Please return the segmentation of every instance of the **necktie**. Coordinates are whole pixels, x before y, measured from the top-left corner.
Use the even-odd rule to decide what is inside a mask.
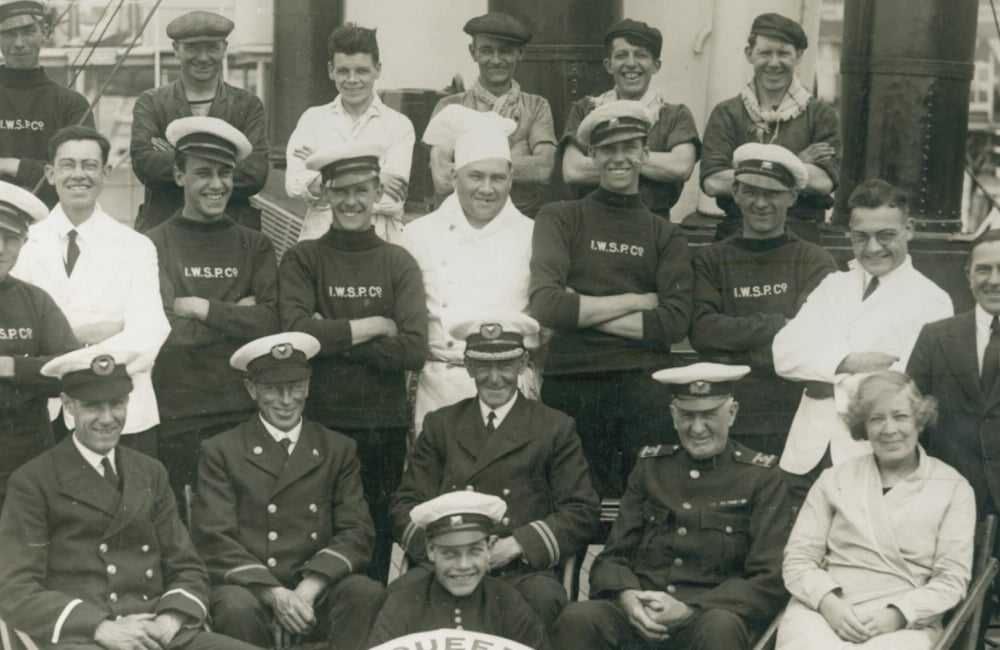
[[[78,232],[74,229],[69,231],[68,236],[68,241],[65,267],[67,275],[71,275],[80,254],[80,250],[76,241]]]
[[[116,491],[120,490],[119,478],[107,456],[101,459],[101,465],[104,472],[104,478]]]
[[[285,451],[286,455],[290,455],[290,448],[292,443],[291,439],[286,437],[280,440],[279,443]]]
[[[994,315],[990,327],[991,331],[989,341],[986,347],[982,365],[982,370],[981,383],[984,394],[988,396],[991,392],[997,379],[1000,374],[1000,319]]]
[[[487,418],[486,431],[490,434],[494,433],[496,429],[495,422],[496,414],[492,411],[488,414]]]
[[[866,288],[863,294],[863,300],[865,300],[878,288],[879,284],[879,277],[873,277]]]

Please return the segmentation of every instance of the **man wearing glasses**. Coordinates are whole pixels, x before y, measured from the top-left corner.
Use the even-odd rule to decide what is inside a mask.
[[[773,352],[775,369],[780,376],[805,383],[805,390],[790,429],[780,463],[794,501],[800,503],[823,468],[869,451],[867,443],[853,441],[838,413],[859,374],[892,368],[903,371],[923,324],[953,315],[953,307],[948,294],[913,267],[907,248],[914,231],[905,192],[882,180],[871,179],[858,185],[850,196],[850,238],[854,256],[847,271],[830,274],[815,289],[796,316],[774,337]]]

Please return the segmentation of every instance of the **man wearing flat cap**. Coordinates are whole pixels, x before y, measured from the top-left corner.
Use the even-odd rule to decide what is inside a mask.
[[[370,576],[384,580],[389,563],[388,499],[401,478],[410,421],[405,372],[420,370],[427,351],[427,309],[420,269],[407,250],[378,238],[372,225],[372,216],[381,192],[379,175],[382,146],[356,141],[321,149],[307,159],[307,167],[321,173],[323,189],[332,211],[332,225],[320,239],[300,242],[284,254],[280,268],[280,315],[283,329],[305,332],[317,338],[322,346],[313,363],[312,391],[306,402],[306,416],[327,427],[350,436],[357,444],[364,490],[374,520],[376,539]]]
[[[50,34],[50,27],[46,19],[44,2],[32,0],[0,0],[0,50],[5,65],[0,66],[0,112],[6,124],[0,136],[0,179],[34,192],[50,210],[59,201],[53,188],[45,182],[44,169],[47,159],[47,142],[60,128],[81,123],[93,128],[95,120],[89,110],[89,103],[83,95],[50,79],[39,63],[40,51]]]
[[[137,231],[146,232],[170,218],[184,203],[183,193],[174,182],[174,152],[166,134],[167,126],[176,119],[192,116],[209,116],[224,120],[244,134],[251,143],[252,150],[238,162],[232,180],[232,192],[228,200],[227,213],[237,223],[257,231],[261,228],[260,211],[251,205],[249,199],[263,188],[269,171],[265,116],[262,102],[256,95],[226,83],[221,77],[227,49],[227,38],[234,28],[232,21],[218,14],[200,10],[186,13],[170,21],[166,30],[179,64],[180,77],[172,83],[144,91],[137,99],[133,111],[130,152],[134,173],[145,187],[144,203],[140,206],[135,225]]]
[[[833,205],[832,194],[837,186],[842,145],[838,115],[834,109],[816,99],[797,77],[795,70],[809,42],[801,25],[775,12],[758,15],[754,20],[744,53],[754,72],[738,95],[715,106],[705,127],[700,172],[701,189],[713,198],[725,215],[715,234],[718,241],[740,231],[741,214],[734,193],[733,175],[734,171],[733,153],[740,145],[750,142],[781,145],[795,153],[806,166],[808,180],[789,209],[789,229],[801,238],[819,244],[818,224],[823,222],[826,209]]]
[[[515,208],[532,219],[541,206],[554,167],[557,141],[549,101],[542,96],[524,92],[514,77],[517,66],[522,59],[532,35],[518,19],[500,11],[490,13],[470,19],[462,30],[473,38],[468,50],[479,69],[479,77],[469,90],[442,98],[435,107],[433,116],[448,106],[459,105],[483,112],[492,112],[514,121],[515,127],[509,135],[510,158],[512,166],[510,196]],[[456,188],[452,172],[455,168],[453,148],[428,142],[432,147],[430,156],[432,174],[439,201]]]
[[[770,347],[775,334],[791,319],[822,279],[837,268],[831,255],[818,245],[801,240],[786,228],[786,213],[807,181],[806,166],[790,151],[779,145],[749,143],[739,146],[734,153],[735,174],[733,196],[743,216],[740,234],[700,249],[694,257],[694,309],[689,339],[693,348],[703,355],[722,361],[749,365],[753,369],[749,379],[741,384],[741,414],[732,434],[756,436],[752,445],[761,450],[780,454],[800,397],[801,386],[776,376]]]
[[[596,535],[600,512],[599,500],[591,484],[588,466],[571,418],[519,393],[518,376],[527,367],[527,345],[537,345],[538,323],[520,312],[481,314],[455,323],[451,330],[455,339],[464,340],[465,370],[473,380],[477,394],[428,414],[413,450],[403,480],[392,501],[394,537],[413,560],[425,559],[424,536],[408,517],[413,506],[450,490],[472,489],[501,497],[511,505],[492,533],[498,537],[489,552],[490,572],[516,588],[548,628],[567,601],[565,592],[553,569],[583,548]]]
[[[220,118],[192,116],[173,121],[165,134],[174,151],[174,179],[183,192],[184,204],[180,211],[147,234],[157,249],[161,299],[172,329],[153,367],[153,383],[160,410],[159,456],[168,469],[173,487],[180,498],[184,486],[194,484],[200,441],[243,422],[255,412],[255,404],[246,393],[240,374],[227,364],[233,352],[248,341],[278,331],[277,295],[278,283],[275,255],[271,241],[261,233],[236,224],[226,213],[238,162],[250,155],[251,143],[240,131]]]
[[[549,204],[538,214],[533,235],[530,299],[531,311],[541,324],[553,329],[541,392],[542,402],[574,417],[600,496],[619,496],[637,452],[643,445],[674,440],[670,422],[662,408],[662,388],[648,377],[651,370],[671,364],[670,346],[686,337],[691,314],[692,276],[686,241],[678,226],[652,213],[641,201],[639,190],[641,168],[649,153],[646,139],[652,119],[643,103],[623,100],[597,107],[581,123],[576,137],[586,145],[600,173],[600,187],[580,200]]]
[[[29,231],[29,225],[45,218],[48,213],[46,206],[30,192],[13,184],[0,181],[0,428],[0,510],[3,506],[8,478],[15,469],[52,445],[52,432],[46,398],[58,395],[58,383],[39,374],[43,364],[54,356],[62,354],[78,347],[77,340],[65,316],[50,296],[42,289],[10,275],[11,268],[15,266]]]
[[[772,351],[776,372],[782,377],[802,383],[804,388],[780,461],[792,497],[800,504],[823,469],[855,456],[872,454],[869,442],[853,440],[841,415],[846,410],[847,398],[865,373],[891,369],[904,371],[923,325],[954,315],[950,296],[914,267],[907,246],[915,231],[905,192],[880,179],[869,179],[856,186],[847,203],[850,210],[849,235],[854,255],[847,270],[829,274],[822,280],[793,318],[774,336]]]
[[[308,168],[305,161],[319,149],[338,144],[372,142],[382,146],[379,161],[382,194],[376,203],[372,219],[376,234],[385,241],[399,244],[405,228],[404,216],[415,138],[414,128],[408,117],[386,105],[376,91],[375,84],[382,71],[376,31],[353,23],[347,23],[334,28],[328,39],[328,76],[336,87],[337,95],[331,102],[306,109],[289,138],[286,151],[285,190],[289,197],[304,199],[309,203],[297,241],[316,239],[326,234],[331,222],[331,211],[323,187],[323,179],[318,170]]]
[[[308,361],[320,350],[320,342],[302,332],[286,332],[255,339],[237,350],[229,361],[233,368],[245,374],[245,387],[258,406],[258,414],[240,425],[203,443],[194,502],[192,536],[212,580],[211,612],[214,630],[260,647],[286,647],[291,641],[330,640],[334,649],[363,649],[374,613],[373,604],[380,596],[383,587],[362,574],[370,558],[375,535],[363,493],[354,441],[302,417],[312,372]]]
[[[704,363],[658,371],[653,378],[672,387],[670,409],[680,440],[680,445],[656,445],[642,449],[605,548],[595,560],[590,575],[590,601],[569,604],[556,623],[553,647],[582,650],[645,647],[691,650],[747,649],[788,600],[781,578],[782,551],[791,526],[792,514],[774,455],[758,453],[728,438],[739,407],[732,395],[733,384],[749,372],[749,367]]]
[[[427,295],[429,355],[418,381],[414,412],[415,431],[419,436],[426,413],[475,395],[475,383],[464,367],[464,340],[452,337],[448,330],[458,311],[469,314],[527,310],[533,222],[519,211],[509,196],[512,180],[512,156],[507,135],[515,128],[514,122],[493,112],[481,112],[457,104],[446,106],[430,120],[423,142],[453,151],[455,163],[451,178],[455,190],[437,210],[409,224],[402,243],[420,265]],[[519,377],[520,388],[529,398],[538,399],[538,375],[530,365]]]
[[[698,159],[701,146],[692,114],[685,105],[668,103],[661,95],[650,87],[652,76],[661,68],[660,58],[663,38],[660,31],[640,21],[625,19],[611,26],[605,34],[603,44],[606,55],[602,65],[613,80],[614,87],[601,95],[583,98],[573,104],[567,117],[561,144],[563,149],[562,166],[563,176],[574,198],[581,198],[600,185],[600,172],[587,144],[578,138],[578,128],[586,116],[596,108],[618,100],[640,101],[648,110],[652,119],[646,138],[649,153],[640,166],[638,194],[642,203],[655,214],[668,218],[671,207],[677,202],[685,181],[689,178]]]
[[[171,648],[198,650],[250,650],[251,645],[202,630],[208,614],[208,577],[177,512],[164,467],[151,457],[118,444],[126,416],[132,383],[127,369],[140,354],[96,345],[54,358],[41,369],[44,375],[58,379],[64,408],[74,416],[75,427],[71,435],[15,472],[10,481],[10,493],[0,521],[0,548],[4,548],[4,560],[0,565],[0,615],[12,627],[29,635],[42,647],[71,647],[76,649]]]
[[[421,531],[433,569],[392,588],[375,622],[369,642],[369,647],[412,633],[448,628],[486,633],[512,640],[535,649],[543,648],[543,631],[541,623],[515,589],[505,582],[488,575],[495,528],[501,523],[507,508],[504,499],[469,489],[446,493],[414,506],[409,514],[413,526]]]

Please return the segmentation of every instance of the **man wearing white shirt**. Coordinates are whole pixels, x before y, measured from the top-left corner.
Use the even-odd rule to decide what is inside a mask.
[[[780,376],[805,383],[805,389],[790,430],[780,463],[792,496],[800,504],[822,468],[871,451],[867,443],[853,441],[838,412],[846,406],[846,395],[861,374],[890,368],[904,370],[921,328],[927,323],[953,315],[953,306],[949,295],[913,267],[907,245],[915,228],[908,214],[906,193],[881,180],[871,179],[857,186],[848,201],[851,212],[849,234],[855,258],[848,271],[829,274],[816,288],[795,317],[773,338],[774,367]]]
[[[332,217],[330,207],[324,198],[320,173],[306,168],[305,161],[315,151],[337,143],[369,141],[383,145],[386,151],[380,160],[382,196],[377,204],[373,222],[377,235],[390,243],[400,243],[403,230],[403,214],[409,180],[415,134],[409,118],[385,105],[375,92],[374,83],[380,76],[381,66],[375,31],[350,23],[337,28],[331,33],[328,43],[329,56],[328,69],[330,78],[336,85],[338,96],[330,103],[309,108],[302,115],[288,141],[286,155],[285,190],[289,197],[307,199],[309,206],[298,241],[320,238],[329,229]]]
[[[107,161],[110,144],[105,137],[87,126],[72,126],[59,130],[50,141],[46,178],[55,189],[60,201],[46,219],[32,226],[12,275],[46,290],[66,316],[81,345],[102,343],[141,353],[128,369],[135,385],[123,432],[122,443],[156,457],[156,429],[160,421],[151,379],[152,364],[170,330],[159,296],[159,281],[156,250],[148,238],[119,223],[101,209],[97,202],[109,172]],[[50,400],[50,415],[55,418],[59,412],[59,399]],[[63,411],[66,430],[74,428],[72,415]]]
[[[449,335],[449,327],[464,316],[528,309],[533,221],[521,213],[509,198],[513,180],[512,158],[507,135],[514,122],[491,112],[479,112],[461,105],[448,105],[432,119],[424,135],[425,143],[455,151],[455,166],[451,176],[455,192],[447,197],[437,210],[408,225],[402,243],[421,267],[427,296],[429,357],[420,375],[415,402],[415,430],[419,435],[425,414],[476,394],[476,385],[464,367],[465,342]],[[520,377],[521,390],[527,397],[538,398],[537,377],[529,366]]]

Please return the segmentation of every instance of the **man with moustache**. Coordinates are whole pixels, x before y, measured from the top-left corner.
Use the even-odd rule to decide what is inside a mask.
[[[906,193],[882,180],[872,178],[856,186],[849,199],[850,217],[849,236],[854,254],[849,270],[829,274],[813,291],[797,314],[775,335],[772,350],[776,374],[805,385],[780,461],[793,500],[799,505],[823,469],[851,457],[871,453],[867,443],[853,440],[839,412],[846,408],[846,396],[864,373],[888,369],[904,369],[923,325],[953,315],[953,305],[947,293],[914,268],[907,248],[914,231]]]
[[[557,143],[549,101],[542,96],[523,92],[514,77],[518,63],[522,60],[532,35],[519,20],[503,12],[491,12],[471,19],[463,26],[463,31],[473,38],[468,51],[479,68],[479,77],[469,90],[442,98],[435,107],[433,115],[438,115],[446,106],[461,105],[477,111],[494,113],[514,121],[515,129],[509,133],[511,172],[510,196],[516,210],[533,219],[542,204],[545,188],[549,183],[554,167]],[[431,169],[435,187],[440,199],[455,189],[453,149],[436,144],[431,150]]]
[[[424,135],[425,143],[455,152],[451,183],[456,189],[437,210],[409,224],[402,243],[420,265],[427,296],[429,354],[418,380],[414,412],[415,433],[420,434],[425,414],[476,394],[475,383],[464,367],[464,340],[451,337],[449,328],[466,315],[505,311],[527,311],[533,222],[519,211],[510,196],[513,179],[513,158],[508,138],[516,124],[494,112],[479,112],[461,105],[448,105],[432,118]],[[538,399],[538,376],[530,363],[517,380],[524,395]]]
[[[995,405],[1000,396],[997,379],[1000,374],[1000,258],[1000,231],[989,230],[973,243],[965,270],[976,305],[973,310],[923,326],[906,368],[924,395],[934,395],[938,402],[938,422],[928,427],[926,438],[927,452],[953,466],[969,480],[975,491],[980,515],[1000,512],[1000,482],[998,478],[996,449],[1000,446],[1000,426],[996,420]]]
[[[595,97],[584,97],[572,105],[564,127],[562,169],[563,177],[575,198],[580,198],[597,188],[600,180],[599,166],[588,151],[587,143],[578,139],[577,133],[583,119],[596,108],[618,100],[640,101],[649,111],[653,119],[647,135],[648,154],[640,170],[638,197],[651,212],[668,218],[671,207],[677,202],[685,181],[689,178],[698,159],[701,146],[692,114],[684,104],[670,104],[650,87],[652,76],[661,68],[662,33],[641,21],[626,19],[611,26],[604,36],[603,43],[606,55],[602,65],[615,82],[612,89]]]
[[[263,648],[323,640],[336,649],[363,649],[383,586],[360,574],[370,557],[375,534],[362,490],[354,441],[302,417],[311,377],[309,361],[321,348],[315,337],[298,332],[284,332],[253,340],[234,352],[229,365],[244,374],[246,389],[258,405],[258,414],[236,428],[217,435],[203,444],[194,503],[193,541],[206,564],[213,585],[210,608],[214,630]]]
[[[382,73],[376,30],[349,23],[335,28],[328,39],[328,73],[337,90],[337,97],[330,103],[309,108],[301,116],[288,141],[286,153],[285,190],[289,197],[305,199],[309,205],[299,236],[299,241],[321,238],[329,229],[331,220],[330,207],[326,200],[321,173],[306,166],[307,159],[319,149],[340,143],[359,142],[378,142],[382,147],[379,163],[382,192],[371,218],[376,234],[385,241],[399,245],[405,228],[403,219],[415,138],[414,128],[409,118],[385,105],[375,91],[375,83]]]
[[[548,629],[568,600],[553,568],[583,549],[596,534],[600,516],[600,502],[590,482],[588,466],[572,419],[518,392],[518,376],[525,370],[528,359],[527,346],[538,337],[538,322],[520,312],[485,312],[454,325],[451,334],[464,342],[465,369],[474,382],[476,394],[427,415],[423,432],[414,445],[404,477],[392,500],[394,537],[413,560],[425,560],[424,538],[408,516],[414,506],[439,494],[462,488],[503,497],[511,506],[494,530],[495,540],[489,552],[489,572],[515,587]]]
[[[42,374],[58,379],[64,408],[73,416],[75,427],[70,436],[14,473],[10,482],[10,493],[0,521],[0,548],[4,548],[4,560],[0,565],[0,614],[8,625],[31,636],[40,647],[82,650],[158,649],[213,650],[251,650],[253,646],[203,629],[208,613],[208,576],[180,519],[164,467],[153,458],[118,444],[126,417],[132,383],[126,369],[139,353],[106,348],[101,343],[55,358],[42,367]]]
[[[248,341],[278,331],[277,295],[278,281],[273,245],[263,234],[236,224],[225,212],[233,189],[237,164],[251,154],[251,143],[239,130],[219,118],[194,116],[176,120],[167,127],[166,138],[175,151],[174,178],[184,197],[183,207],[169,220],[147,233],[157,250],[161,299],[172,329],[154,364],[153,383],[160,409],[159,456],[167,468],[178,499],[182,498],[184,485],[194,485],[201,441],[248,419],[257,409],[243,386],[241,374],[229,367],[228,360],[234,351]]]
[[[47,76],[39,63],[40,51],[50,34],[50,27],[46,21],[44,2],[32,0],[0,0],[0,50],[5,65],[0,66],[0,113],[7,124],[0,137],[0,180],[20,186],[35,193],[51,209],[59,201],[53,188],[44,182],[44,167],[47,160],[47,143],[59,128],[82,123],[93,128],[94,122],[87,99],[76,91],[58,84]]]
[[[553,647],[580,650],[655,648],[662,650],[746,650],[788,600],[781,577],[782,550],[791,528],[792,513],[774,455],[755,452],[728,437],[740,406],[733,396],[734,384],[749,372],[749,367],[704,363],[657,371],[653,378],[670,386],[673,394],[669,408],[681,443],[676,445],[655,445],[642,449],[606,546],[594,561],[590,575],[591,600],[568,604],[556,622]]]
[[[12,184],[0,181],[0,450],[0,510],[6,497],[8,479],[14,470],[52,445],[52,432],[46,398],[58,395],[58,383],[40,375],[41,368],[51,357],[62,354],[78,347],[78,343],[66,318],[51,297],[43,289],[18,279],[10,273],[18,261],[29,231],[29,224],[45,219],[48,213],[46,206],[29,191]]]
[[[78,340],[84,345],[105,344],[142,353],[129,370],[134,386],[121,443],[155,457],[157,453],[157,429],[160,419],[151,376],[153,362],[170,329],[159,296],[159,280],[156,250],[148,238],[120,223],[101,209],[98,202],[109,173],[108,158],[110,142],[90,127],[72,126],[59,130],[49,143],[50,155],[45,170],[47,181],[55,188],[60,201],[45,220],[33,226],[13,274],[46,290],[67,316]],[[59,415],[59,401],[51,400],[50,415]],[[64,411],[64,431],[72,430],[73,424]]]
[[[746,143],[734,151],[734,196],[743,217],[740,235],[700,249],[694,257],[694,309],[689,339],[693,348],[703,355],[732,363],[744,363],[752,367],[751,377],[741,385],[739,420],[732,433],[757,436],[757,449],[780,454],[801,394],[801,386],[775,375],[771,347],[774,335],[793,317],[811,292],[827,274],[837,269],[832,256],[818,245],[802,241],[786,228],[787,211],[807,181],[808,173],[804,164],[790,151],[778,145]]]
[[[448,628],[486,633],[512,640],[537,650],[543,647],[543,632],[541,623],[516,590],[501,580],[487,575],[494,542],[492,536],[495,527],[501,522],[507,507],[503,499],[469,490],[443,494],[413,507],[410,516],[413,526],[423,531],[429,558],[434,565],[433,573],[429,572],[390,591],[373,627],[369,642],[369,648],[411,633]]]
[[[407,250],[378,238],[371,221],[381,193],[379,160],[384,152],[379,144],[357,142],[340,144],[319,150],[306,161],[307,167],[322,174],[324,192],[332,210],[332,223],[326,234],[318,239],[300,242],[284,254],[280,268],[280,315],[283,329],[306,332],[317,338],[322,346],[312,363],[311,391],[306,403],[306,416],[326,427],[348,435],[357,443],[362,482],[375,525],[376,539],[370,576],[382,581],[388,572],[390,545],[388,499],[401,478],[410,419],[404,372],[421,369],[427,350],[427,306],[419,267]]]
[[[705,127],[700,172],[701,188],[710,196],[714,196],[725,217],[716,230],[716,240],[721,240],[739,231],[741,215],[733,193],[733,153],[740,145],[750,142],[781,145],[795,153],[806,166],[808,178],[789,211],[789,229],[803,239],[819,244],[818,224],[823,221],[826,209],[832,205],[832,193],[838,182],[842,143],[838,116],[833,108],[813,97],[796,76],[796,69],[809,43],[801,25],[777,13],[767,13],[755,17],[744,53],[754,72],[740,94],[718,104],[713,110]]]
[[[269,171],[265,115],[262,102],[256,95],[228,84],[222,78],[223,64],[226,56],[227,38],[234,28],[232,21],[218,14],[205,11],[191,11],[171,20],[166,30],[179,64],[179,78],[172,83],[146,90],[137,98],[133,111],[130,154],[135,175],[145,187],[144,203],[140,206],[135,225],[137,231],[146,232],[170,218],[184,203],[182,193],[174,181],[174,152],[165,134],[168,125],[176,119],[192,116],[209,116],[224,120],[243,133],[251,141],[252,149],[237,165],[232,182],[233,187],[226,212],[236,223],[258,231],[262,228],[260,211],[251,205],[249,199],[263,188]]]
[[[582,199],[545,205],[536,220],[532,245],[530,303],[532,313],[542,325],[553,328],[541,394],[544,404],[573,416],[600,496],[619,496],[635,458],[644,445],[674,440],[671,422],[662,409],[662,388],[649,378],[653,369],[671,364],[670,346],[687,336],[691,313],[692,274],[685,239],[679,227],[651,212],[642,202],[639,191],[640,175],[649,153],[646,139],[653,120],[643,103],[625,100],[605,104],[586,115],[577,133],[600,172],[600,187]]]

